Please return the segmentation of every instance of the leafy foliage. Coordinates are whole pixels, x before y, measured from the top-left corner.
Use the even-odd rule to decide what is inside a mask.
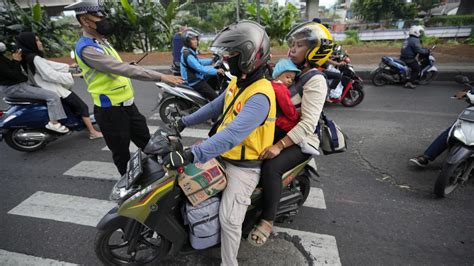
[[[417,13],[416,4],[412,3],[407,3],[403,0],[356,0],[352,5],[355,14],[363,17],[366,21],[373,22],[379,22],[380,20],[401,19],[414,19]]]
[[[122,0],[119,2],[112,0],[107,0],[104,4],[106,10],[109,14],[110,21],[116,30],[111,38],[112,42],[117,49],[123,51],[131,51],[138,49],[145,51],[160,50],[168,48],[171,42],[171,38],[177,27],[174,23],[177,13],[180,9],[189,3],[180,6],[177,0],[171,1],[165,9],[158,1],[146,0],[142,2],[135,1],[131,4],[126,0]]]
[[[434,7],[434,6],[440,2],[440,0],[415,0],[411,2],[415,3],[418,6],[419,10],[427,11]]]
[[[189,12],[187,15],[177,18],[176,24],[187,25],[201,30],[204,32],[217,32],[221,29],[230,24],[236,21],[236,3],[232,2],[227,2],[223,3],[192,3],[183,9]]]
[[[470,25],[474,25],[474,15],[453,15],[451,16],[438,16],[432,17],[428,20],[426,24],[429,25],[438,25],[440,24],[446,26],[459,26]]]
[[[52,21],[42,9],[38,3],[29,9],[30,12],[24,10],[13,0],[2,0],[2,3],[5,9],[0,11],[0,28],[1,40],[7,45],[10,50],[14,49],[15,38],[21,31],[31,31],[38,34],[44,44],[47,56],[59,56],[68,53],[74,46],[75,41],[79,38],[79,29],[71,27],[69,23],[66,23],[62,20],[56,21]]]
[[[277,1],[270,3],[269,7],[260,7],[260,15],[261,23],[265,28],[268,34],[272,40],[278,42],[279,46],[284,43],[286,35],[289,31],[291,27],[296,21],[299,17],[299,10],[295,6],[290,3],[285,7],[279,6]],[[257,8],[255,3],[254,3],[247,6],[246,11],[247,18],[253,20],[257,21]]]

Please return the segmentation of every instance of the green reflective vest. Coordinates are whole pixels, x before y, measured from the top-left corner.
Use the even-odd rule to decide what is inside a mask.
[[[129,78],[113,74],[100,72],[97,70],[88,66],[82,59],[82,51],[84,47],[91,46],[101,49],[107,54],[122,62],[122,61],[119,55],[111,46],[98,44],[91,39],[83,36],[76,46],[76,56],[77,62],[83,72],[83,76],[93,100],[95,106],[104,107],[116,106],[123,102],[131,99],[134,95],[132,84]]]

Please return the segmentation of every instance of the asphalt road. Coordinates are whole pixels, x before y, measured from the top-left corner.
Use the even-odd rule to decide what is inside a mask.
[[[441,157],[422,171],[408,166],[408,159],[421,153],[440,132],[450,125],[467,103],[449,99],[461,86],[451,82],[437,82],[429,86],[420,86],[414,91],[395,86],[376,88],[366,84],[366,97],[360,106],[354,108],[332,105],[326,107],[327,115],[336,121],[349,137],[349,150],[345,153],[319,157],[316,159],[321,178],[312,184],[324,192],[325,208],[303,207],[292,224],[284,224],[279,227],[334,237],[337,243],[336,254],[338,261],[315,260],[316,264],[377,265],[396,265],[472,265],[474,261],[474,188],[472,181],[445,199],[435,199],[432,190],[442,162]],[[64,262],[87,265],[99,265],[93,250],[95,227],[78,224],[74,221],[69,222],[33,217],[29,214],[18,215],[11,211],[40,191],[107,201],[113,182],[82,176],[69,176],[64,174],[79,163],[85,161],[111,162],[110,152],[101,150],[105,145],[103,140],[88,140],[86,132],[78,132],[62,138],[47,146],[44,150],[33,153],[23,153],[12,150],[4,142],[0,143],[0,170],[2,181],[0,190],[0,265],[13,263],[11,258],[22,254]],[[244,243],[239,257],[242,264],[284,265],[307,264],[312,259],[300,238],[277,237],[270,240],[269,246],[259,249],[250,249]],[[139,108],[146,117],[152,117],[157,91],[152,83],[135,82],[136,102]],[[167,260],[168,264],[219,264],[218,251],[214,250],[195,255]],[[74,89],[91,107],[91,101],[80,79]],[[196,138],[186,138],[186,145],[195,142]],[[150,119],[148,124],[152,125],[157,122]]]

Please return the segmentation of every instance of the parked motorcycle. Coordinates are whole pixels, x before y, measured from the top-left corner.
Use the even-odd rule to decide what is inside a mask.
[[[191,114],[210,101],[192,88],[186,85],[177,85],[173,86],[163,82],[157,82],[156,85],[160,90],[158,95],[157,104],[153,110],[159,109],[160,118],[164,123],[169,123],[168,117],[176,108],[184,115]],[[223,68],[225,71],[224,75],[217,75],[217,81],[215,87],[217,93],[220,94],[227,86],[232,78],[232,76],[228,70],[228,65],[220,58],[215,65],[216,68]]]
[[[189,237],[190,232],[184,221],[182,209],[187,199],[178,183],[178,178],[184,170],[180,168],[175,170],[166,168],[162,164],[162,157],[168,154],[169,150],[182,150],[180,135],[175,127],[169,128],[162,125],[155,133],[148,145],[155,147],[155,154],[144,154],[139,150],[131,157],[127,173],[113,187],[110,198],[117,202],[117,206],[108,212],[97,225],[98,230],[95,242],[95,251],[99,259],[106,265],[142,265],[147,264],[154,265],[167,256],[175,256],[195,251],[190,244]],[[283,190],[277,213],[277,221],[282,222],[290,220],[296,215],[308,196],[310,189],[310,178],[317,174],[316,170],[308,165],[309,159],[283,175],[282,184]],[[247,235],[258,221],[262,208],[262,187],[257,187],[252,196],[243,226],[243,236]]]
[[[381,86],[389,84],[405,84],[409,79],[411,70],[402,60],[387,56],[383,56],[380,63],[378,68],[371,72],[372,82],[375,86]],[[419,83],[422,85],[427,85],[436,78],[438,71],[437,67],[435,65],[435,58],[432,54],[432,50],[437,46],[433,46],[429,51],[428,55],[419,55],[419,61],[421,68],[419,79]]]
[[[462,77],[457,77],[456,81],[465,84],[469,89],[465,97],[469,105],[459,116],[457,120],[452,127],[449,133],[448,144],[448,154],[442,166],[442,170],[437,179],[434,188],[435,195],[439,197],[444,197],[452,192],[460,185],[466,182],[471,176],[474,165],[474,87],[466,76]]]
[[[45,126],[49,121],[47,106],[45,101],[25,98],[13,98],[7,97],[3,100],[10,105],[9,109],[5,111],[0,111],[0,142],[3,138],[7,144],[12,148],[19,151],[30,152],[42,149],[50,142],[55,140],[60,137],[66,135],[46,129]],[[72,131],[80,131],[86,128],[80,115],[73,114],[71,110],[64,103],[63,107],[68,118],[58,121],[67,127]],[[95,123],[94,115],[91,115],[92,122]]]

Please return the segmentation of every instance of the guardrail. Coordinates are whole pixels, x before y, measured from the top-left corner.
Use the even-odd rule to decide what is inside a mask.
[[[391,29],[389,30],[365,30],[359,32],[359,37],[361,41],[389,40],[395,40],[406,39],[408,36],[408,29],[395,30]],[[442,38],[449,38],[466,37],[470,36],[472,28],[471,26],[461,26],[459,27],[434,27],[425,29],[425,35]],[[333,32],[332,34],[334,39],[337,41],[341,41],[346,38],[346,34],[343,32]]]

